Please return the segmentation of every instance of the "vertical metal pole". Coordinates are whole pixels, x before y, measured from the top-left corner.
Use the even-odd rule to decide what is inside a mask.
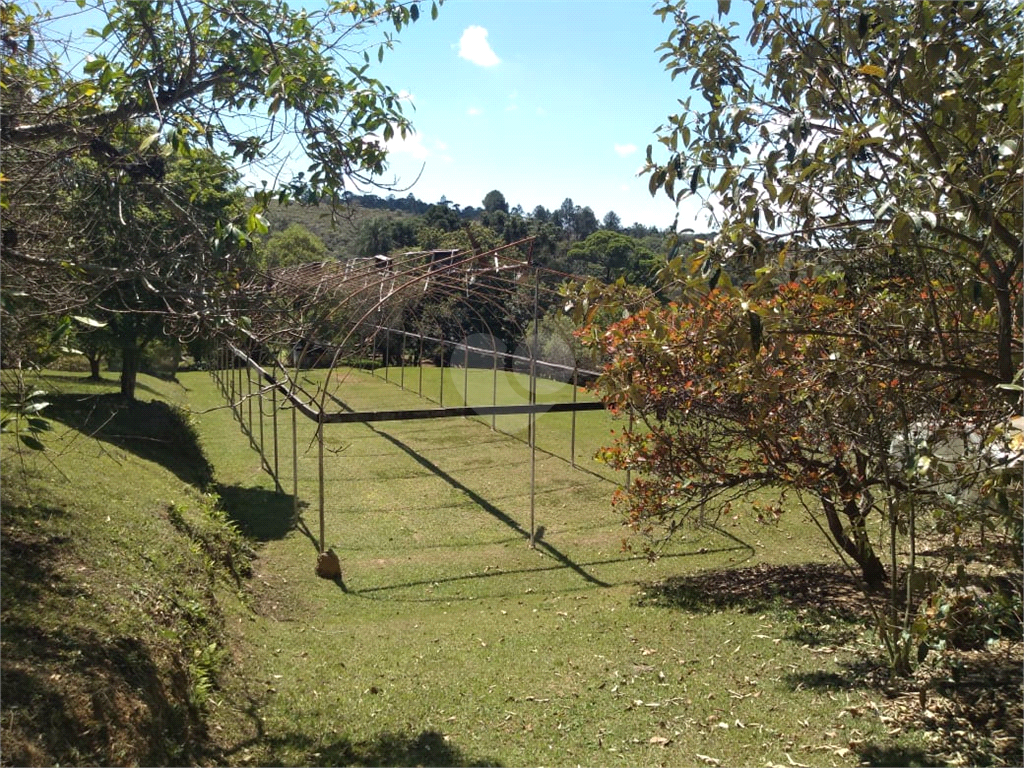
[[[370,367],[371,375],[375,377],[376,357],[377,331],[375,330],[372,336],[371,364]]]
[[[571,459],[571,467],[576,468],[575,458],[576,454],[576,424],[577,414],[574,409],[571,413],[571,447],[570,451]],[[578,364],[574,364],[572,387],[572,403],[575,405],[577,401],[578,377]]]
[[[404,384],[405,378],[405,368],[404,345],[405,338],[404,323],[400,343],[400,387],[403,391],[405,388]]]
[[[262,388],[262,383],[257,375],[257,389],[259,417],[259,441],[261,461],[262,466],[269,468],[269,462],[266,461],[265,453],[264,424],[264,400]]]
[[[251,369],[246,362],[247,394],[248,418],[248,428],[250,439],[252,438],[253,432],[252,425],[253,421],[252,406],[252,384]]]
[[[442,336],[441,343],[440,360],[441,364],[440,371],[440,391],[439,396],[440,406],[444,405],[443,399],[445,362],[445,343]]]
[[[529,401],[531,405],[536,405],[536,363],[539,340],[538,308],[539,304],[539,277],[535,276],[535,289],[533,313],[533,340],[530,353],[530,374]],[[535,443],[536,419],[536,414],[531,413],[529,421],[529,433],[531,445]]]
[[[423,395],[423,349],[424,341],[422,332],[419,333],[419,344],[418,365],[419,371],[418,394],[421,398]]]
[[[626,476],[626,480],[625,487],[628,492],[631,485],[631,471],[627,465]],[[628,427],[628,431],[632,434],[634,423],[634,418],[632,413],[630,413]]]
[[[384,377],[385,381],[389,381],[390,348],[390,339],[391,335],[390,330],[387,330],[385,338],[385,347],[384,370]]]
[[[278,492],[282,491],[279,472],[279,449],[278,426],[278,413],[277,390],[276,385],[272,390],[273,433],[274,476],[276,488]]]
[[[325,543],[325,502],[324,479],[324,446],[323,423],[319,421],[318,426],[319,460],[319,543],[321,553],[326,552]]]
[[[464,403],[465,408],[468,404],[468,372],[469,368],[468,361],[468,338],[464,336]]]
[[[530,505],[530,547],[535,549],[535,503],[536,471],[536,412],[531,412],[529,416],[529,426],[531,454]],[[539,277],[535,273],[534,318],[534,337],[530,357],[530,405],[536,405],[536,357],[539,331],[537,319],[539,298]]]
[[[493,354],[492,398],[492,405],[496,406],[497,386],[497,357],[498,359],[497,351],[496,340],[493,334],[491,334]],[[492,422],[491,427],[492,431],[496,431],[496,414],[492,413]]]
[[[298,495],[298,465],[297,442],[297,408],[293,402],[291,412],[292,430],[293,434],[292,447],[293,488],[293,515],[297,522],[299,508]]]

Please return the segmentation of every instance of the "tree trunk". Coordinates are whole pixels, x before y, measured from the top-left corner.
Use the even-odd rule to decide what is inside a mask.
[[[101,374],[100,367],[102,359],[100,355],[94,356],[87,356],[90,367],[90,380],[98,381],[101,380]]]
[[[843,525],[833,500],[828,497],[822,497],[822,502],[830,533],[838,546],[857,563],[861,570],[862,577],[870,591],[881,590],[889,578],[884,565],[873,550],[865,526],[866,515],[861,509],[857,499],[852,499],[843,503],[843,512],[850,522],[849,533]]]
[[[122,367],[120,379],[120,387],[121,395],[130,400],[134,400],[139,362],[140,352],[136,344],[126,344],[122,346]]]

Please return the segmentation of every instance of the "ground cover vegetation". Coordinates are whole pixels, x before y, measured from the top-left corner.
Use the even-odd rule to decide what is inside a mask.
[[[875,620],[894,670],[906,675],[920,658],[953,642],[948,620],[967,591],[986,608],[972,621],[1002,627],[993,634],[1021,635],[1020,513],[1021,431],[1012,419],[1021,409],[1022,90],[1020,6],[991,3],[721,3],[715,20],[695,16],[685,2],[664,2],[657,10],[672,29],[661,50],[670,77],[685,78],[696,92],[658,133],[667,162],[649,152],[650,189],[678,200],[702,194],[722,226],[695,257],[673,259],[662,272],[663,286],[657,297],[624,287],[585,286],[572,299],[579,314],[596,318],[587,339],[611,359],[599,384],[610,406],[633,417],[633,425],[606,454],[615,467],[636,471],[639,480],[618,499],[635,530],[655,541],[688,525],[727,514],[754,491],[772,490],[780,504],[754,508],[766,518],[803,504],[821,528],[827,542],[848,559],[868,591],[886,597]],[[613,311],[629,315],[610,327],[605,320]]]

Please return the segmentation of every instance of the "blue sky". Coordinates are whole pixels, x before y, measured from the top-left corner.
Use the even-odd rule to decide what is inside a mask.
[[[678,109],[678,100],[686,97],[685,76],[672,81],[655,52],[671,31],[653,12],[654,0],[445,0],[435,21],[425,0],[420,20],[402,31],[381,64],[371,55],[372,75],[405,95],[415,135],[391,143],[390,175],[383,181],[398,181],[397,196],[411,194],[431,204],[444,197],[462,206],[480,206],[485,195],[495,188],[503,193],[510,206],[558,208],[567,196],[578,206],[589,206],[599,219],[614,209],[625,226],[637,222],[662,228],[672,226],[676,206],[662,193],[653,198],[648,191],[648,176],[638,176],[658,126]],[[70,1],[41,0],[59,18],[54,27],[67,37],[77,38],[86,26],[103,26],[95,12],[81,11]],[[679,228],[705,226],[697,200],[684,201],[679,220]],[[690,11],[712,15],[717,7],[714,0],[693,0]],[[84,55],[96,43],[79,39],[71,49]],[[300,171],[307,165],[299,155],[288,165]]]
[[[410,184],[423,169],[421,177],[409,191],[422,201],[437,202],[442,196],[461,205],[479,206],[487,192],[498,188],[511,206],[557,208],[567,196],[577,205],[590,207],[600,219],[613,209],[625,225],[635,222],[662,227],[671,226],[676,206],[663,194],[653,198],[647,190],[647,176],[638,176],[649,144],[655,143],[655,129],[678,108],[678,99],[685,97],[683,77],[672,83],[655,50],[671,31],[654,13],[650,0],[447,0],[433,22],[427,14],[400,34],[398,44],[374,70],[376,77],[408,97],[415,136],[391,143],[391,169],[403,183]],[[684,204],[679,227],[695,226],[696,201]]]

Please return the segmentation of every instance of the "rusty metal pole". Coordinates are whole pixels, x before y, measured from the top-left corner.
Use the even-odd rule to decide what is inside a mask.
[[[423,394],[423,335],[420,331],[419,338],[419,344],[418,365],[419,371],[418,394],[421,398]]]
[[[530,497],[530,547],[535,549],[535,514],[536,460],[536,413],[532,411],[529,416],[531,459]],[[530,405],[536,405],[536,359],[539,337],[539,330],[537,321],[539,298],[539,276],[535,274],[534,317],[534,331],[530,357]]]
[[[297,522],[299,508],[298,503],[298,464],[297,441],[297,408],[292,404],[291,412],[292,430],[293,434],[292,447],[293,488],[293,515]]]
[[[405,386],[404,384],[405,380],[405,367],[404,344],[405,338],[404,323],[400,344],[400,387],[404,392]]]
[[[325,543],[325,501],[324,478],[324,444],[323,423],[321,420],[318,424],[319,465],[319,544],[321,553],[326,552]]]
[[[442,335],[441,343],[440,362],[441,360],[440,375],[440,383],[439,402],[442,407],[444,404],[443,398],[445,370],[445,343]]]
[[[280,481],[279,468],[278,408],[277,395],[277,389],[275,386],[272,390],[273,437],[274,475],[276,489],[279,493],[282,490]]]
[[[570,449],[571,459],[571,465],[574,469],[576,466],[575,457],[576,459],[576,410],[571,411],[571,445]],[[572,386],[572,403],[575,405],[577,401],[578,377],[578,363],[574,363]]]
[[[252,404],[252,382],[251,369],[246,363],[247,393],[248,419],[248,433],[251,439],[253,434],[252,423],[253,423]]]
[[[627,464],[626,477],[625,489],[628,491],[631,485],[631,472]],[[628,431],[632,433],[634,425],[634,417],[632,413],[630,413],[628,427]]]
[[[264,407],[264,400],[262,384],[257,377],[258,412],[259,410],[259,439],[260,453],[262,466],[269,468],[269,462],[267,462],[265,454],[265,443],[264,418],[265,414]]]
[[[496,340],[493,334],[491,334],[493,352],[492,391],[492,405],[497,406],[497,393],[497,351]],[[496,414],[492,413],[491,426],[492,431],[496,431]]]

